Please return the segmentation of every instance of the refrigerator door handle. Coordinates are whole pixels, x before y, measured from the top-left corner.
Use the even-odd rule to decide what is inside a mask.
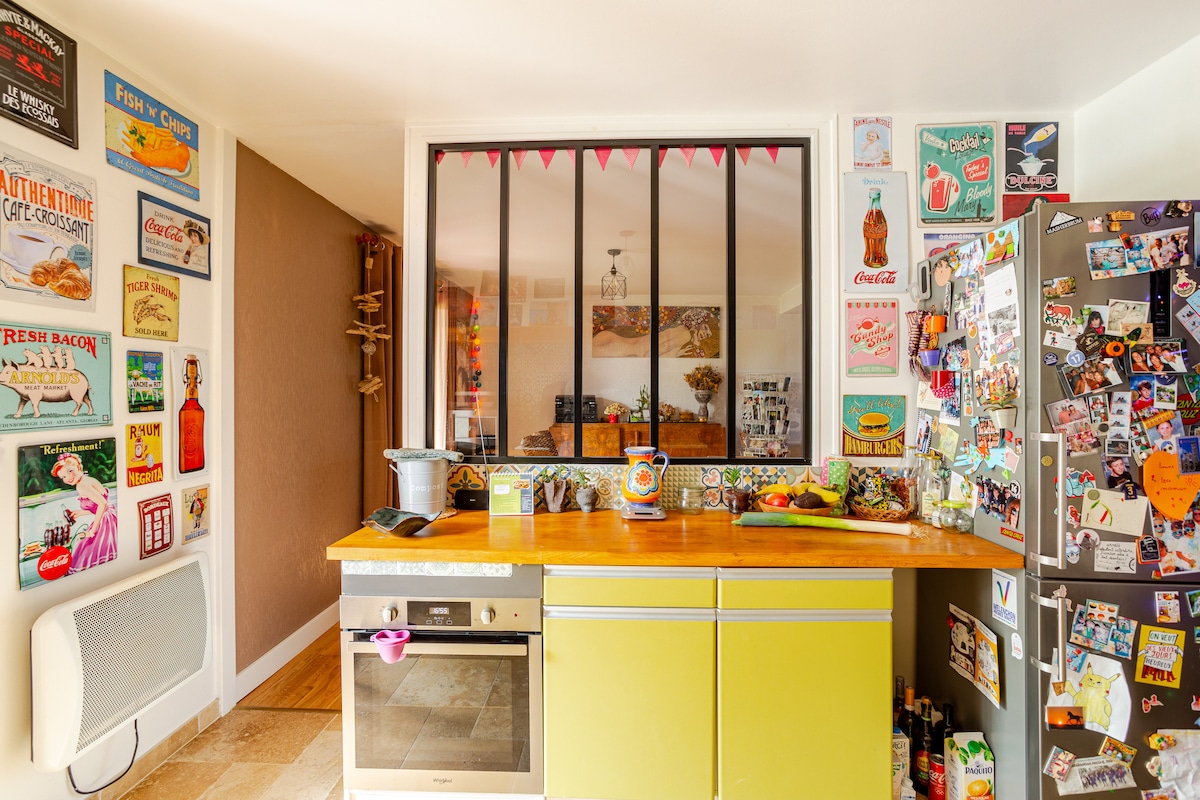
[[[1038,670],[1055,676],[1058,682],[1065,682],[1067,677],[1066,660],[1067,643],[1066,606],[1067,600],[1065,596],[1047,598],[1031,591],[1030,596],[1032,600],[1040,606],[1047,608],[1055,608],[1057,617],[1057,632],[1056,637],[1058,652],[1057,665],[1048,664],[1035,657],[1030,657],[1031,662]]]
[[[1030,553],[1030,559],[1039,564],[1055,567],[1060,570],[1066,570],[1066,522],[1067,504],[1066,500],[1067,444],[1065,434],[1053,433],[1040,433],[1036,436],[1039,442],[1051,442],[1057,445],[1056,520],[1057,556],[1046,556],[1041,554],[1042,533],[1040,524],[1038,528],[1038,541],[1037,552]]]

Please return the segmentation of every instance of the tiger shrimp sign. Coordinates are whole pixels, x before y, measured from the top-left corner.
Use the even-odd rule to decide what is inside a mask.
[[[124,336],[169,341],[178,341],[179,332],[180,278],[132,266],[126,265],[124,269],[124,317],[123,332]]]
[[[111,335],[107,333],[0,322],[0,433],[33,429],[113,425],[111,391]]]

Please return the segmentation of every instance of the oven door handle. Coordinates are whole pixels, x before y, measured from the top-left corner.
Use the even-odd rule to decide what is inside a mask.
[[[424,643],[411,641],[403,647],[405,654],[424,655],[487,655],[524,656],[528,655],[528,647],[524,645],[499,644]],[[361,653],[372,654],[379,653],[376,645],[370,642],[346,642],[348,653]]]

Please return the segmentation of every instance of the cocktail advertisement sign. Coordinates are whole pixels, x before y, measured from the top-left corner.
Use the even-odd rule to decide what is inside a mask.
[[[193,200],[199,200],[199,130],[194,122],[110,72],[105,71],[105,140],[108,163]]]
[[[843,395],[842,441],[842,455],[850,457],[898,457],[903,455],[906,414],[906,397],[902,395]]]
[[[57,307],[91,311],[95,309],[96,183],[92,179],[44,162],[29,154],[0,143],[0,298]]]
[[[41,428],[86,427],[112,424],[111,334],[106,333],[0,322],[0,433]]]
[[[115,438],[99,439],[17,447],[18,575],[20,589],[24,590],[114,560],[117,555],[117,463]]]
[[[0,20],[4,27],[4,46],[0,48],[0,113],[27,127],[61,143],[77,149],[77,49],[75,41],[8,0],[0,0]]]
[[[182,208],[157,199],[143,192],[138,192],[139,220],[139,240],[138,262],[152,267],[210,280],[210,252],[211,224],[209,219]]]
[[[917,136],[919,181],[918,204],[920,225],[992,222],[996,220],[997,204],[996,187],[996,127],[994,123],[964,123],[960,124],[917,126]]]

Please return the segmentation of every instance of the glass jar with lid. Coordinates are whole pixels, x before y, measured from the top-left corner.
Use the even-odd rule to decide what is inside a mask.
[[[943,515],[944,511],[950,511],[950,509],[943,509],[943,501],[937,500],[932,500],[930,504],[931,508],[927,522],[937,528],[943,528]]]
[[[704,508],[704,501],[705,489],[701,486],[685,486],[680,489],[678,505],[680,513],[691,515],[700,514]]]
[[[943,501],[942,527],[948,530],[964,533],[972,532],[973,519],[967,509],[967,503],[963,501]],[[953,515],[952,524],[948,517],[948,513]]]

